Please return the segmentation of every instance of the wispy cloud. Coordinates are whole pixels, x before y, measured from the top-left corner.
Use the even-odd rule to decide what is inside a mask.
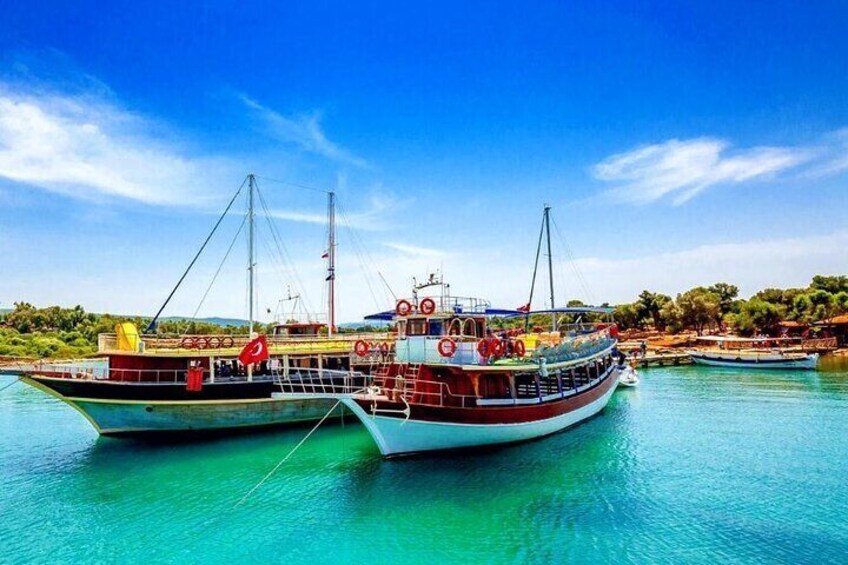
[[[317,112],[308,115],[293,117],[287,117],[258,103],[245,95],[240,95],[241,99],[247,107],[254,111],[269,135],[278,141],[294,144],[305,150],[322,156],[337,162],[343,163],[360,168],[368,168],[367,161],[355,155],[350,151],[328,139],[321,126],[321,115]]]
[[[367,202],[367,207],[356,209],[351,211],[337,201],[337,207],[336,220],[340,227],[366,231],[383,231],[395,227],[390,219],[398,207],[403,205],[393,198],[384,194],[370,196]],[[272,217],[286,221],[323,225],[328,224],[327,212],[311,212],[299,210],[273,208],[268,211]]]
[[[449,256],[448,252],[436,249],[395,242],[384,242],[383,245],[389,248],[402,253],[408,256],[412,256],[427,259],[439,259]]]
[[[232,170],[232,163],[221,157],[194,154],[170,134],[164,125],[128,110],[108,99],[92,94],[63,95],[42,90],[27,92],[16,85],[0,84],[0,178],[83,199],[123,198],[150,204],[196,204],[209,197],[210,186],[221,185],[223,171]],[[231,176],[222,181],[231,182]]]
[[[643,204],[670,197],[675,205],[682,204],[708,188],[730,184],[738,184],[770,177],[809,161],[816,152],[807,148],[777,147],[757,147],[733,150],[729,142],[711,137],[685,140],[674,139],[611,156],[593,167],[593,173],[596,178],[617,185],[606,193],[616,200]]]

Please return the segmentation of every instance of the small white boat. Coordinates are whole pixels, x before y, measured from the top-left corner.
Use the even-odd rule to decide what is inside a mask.
[[[618,386],[625,387],[634,387],[638,385],[640,381],[636,369],[630,366],[625,366],[627,367],[620,368],[619,380],[618,381]]]

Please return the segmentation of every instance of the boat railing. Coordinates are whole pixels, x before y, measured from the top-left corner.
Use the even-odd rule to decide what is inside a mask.
[[[323,335],[309,336],[266,336],[270,348],[292,353],[313,353],[317,354],[330,351],[349,351],[357,341],[362,340],[391,344],[395,339],[395,333],[345,333],[332,336]],[[139,337],[143,345],[141,352],[208,350],[240,351],[250,340],[249,336],[242,334],[222,334],[206,335],[192,334],[180,335],[144,334]],[[98,352],[104,353],[120,351],[116,334],[107,333],[98,335]]]
[[[33,373],[41,376],[77,380],[89,380],[110,381],[128,383],[185,383],[188,369],[150,369],[112,368],[103,360],[76,360],[78,361],[44,362],[35,364],[32,368]],[[209,381],[210,373],[208,369],[197,369],[203,371],[205,381]]]
[[[291,368],[286,373],[275,376],[274,381],[275,386],[282,394],[300,394],[333,396],[338,395],[351,395],[363,392],[373,383],[373,377],[362,372],[306,368]]]

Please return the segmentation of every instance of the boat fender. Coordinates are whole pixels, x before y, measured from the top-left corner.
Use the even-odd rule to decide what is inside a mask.
[[[456,353],[457,347],[457,343],[453,339],[449,338],[443,338],[438,342],[437,347],[438,353],[443,357],[452,357]]]
[[[363,340],[358,340],[354,346],[354,351],[358,356],[363,357],[367,355],[370,351],[370,347],[368,343]]]
[[[406,299],[402,299],[397,302],[396,307],[396,314],[402,317],[406,316],[410,314],[412,310],[412,306],[410,302]]]
[[[419,310],[422,314],[426,315],[430,315],[434,313],[436,309],[436,305],[433,299],[429,298],[424,298],[421,302],[419,306]]]
[[[514,352],[517,357],[523,357],[526,353],[526,346],[523,340],[519,340],[521,339],[515,341],[514,348]]]

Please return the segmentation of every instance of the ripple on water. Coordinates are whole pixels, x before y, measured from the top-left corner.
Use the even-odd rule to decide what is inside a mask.
[[[357,425],[323,427],[241,507],[233,507],[308,431],[303,428],[207,441],[163,445],[99,438],[75,411],[35,390],[18,384],[0,394],[0,546],[17,561],[49,558],[56,562],[138,560],[203,562],[262,561],[360,562],[435,561],[529,562],[596,561],[680,563],[726,561],[840,561],[848,552],[848,540],[843,523],[848,497],[842,478],[848,443],[848,376],[844,373],[751,373],[690,367],[643,370],[640,388],[617,392],[604,414],[566,433],[514,447],[469,455],[447,455],[383,462],[368,435]]]

